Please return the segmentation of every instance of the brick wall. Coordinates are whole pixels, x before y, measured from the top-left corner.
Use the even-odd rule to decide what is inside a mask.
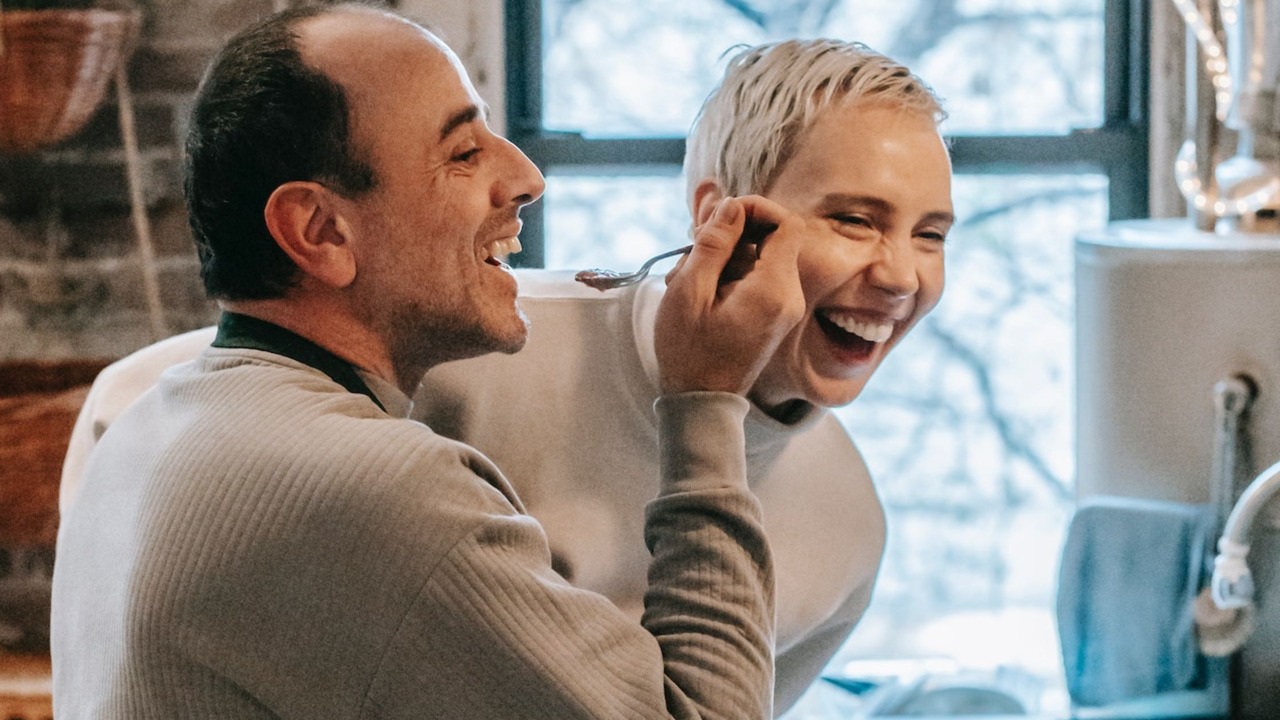
[[[117,119],[118,107],[114,90],[109,90],[101,107],[83,130],[56,146],[22,156],[0,154],[0,361],[117,358],[154,340],[134,230],[130,220],[125,158]],[[208,324],[217,316],[213,304],[204,298],[181,195],[180,171],[182,127],[200,73],[217,48],[241,26],[272,11],[278,0],[150,0],[147,25],[128,66],[142,160],[144,193],[156,251],[166,335]],[[501,86],[501,0],[403,0],[397,5],[408,14],[432,21],[461,54],[480,90],[500,118],[501,101],[492,91]]]
[[[153,340],[136,234],[131,223],[125,158],[119,125],[117,98],[113,87],[88,125],[64,142],[24,156],[0,155],[0,342],[0,360],[31,359],[117,358]],[[142,166],[144,195],[155,247],[166,331],[176,332],[209,323],[216,315],[212,304],[203,297],[182,199],[180,171],[182,124],[201,70],[219,44],[244,23],[271,10],[271,0],[169,0],[151,3],[147,25],[128,66]]]

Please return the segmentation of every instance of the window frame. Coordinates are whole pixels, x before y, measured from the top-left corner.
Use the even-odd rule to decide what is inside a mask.
[[[1059,135],[948,135],[955,173],[977,175],[1095,173],[1108,177],[1110,220],[1146,217],[1149,205],[1149,137],[1148,110],[1150,3],[1125,0],[1104,0],[1104,106],[1101,126]],[[686,143],[684,137],[658,136],[635,138],[586,137],[574,132],[549,131],[542,127],[542,0],[505,0],[507,136],[545,173],[562,168],[605,174],[679,174]],[[517,267],[545,266],[545,233],[542,203],[534,203],[522,212],[525,222],[521,237],[523,251],[512,258]]]

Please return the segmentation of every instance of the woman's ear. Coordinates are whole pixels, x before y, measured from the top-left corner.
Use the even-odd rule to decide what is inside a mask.
[[[352,248],[352,229],[329,190],[318,183],[306,181],[291,181],[281,185],[273,191],[264,208],[264,218],[268,230],[279,246],[293,261],[304,274],[326,285],[336,288],[347,287],[354,279],[356,271],[355,258]]]
[[[692,200],[692,213],[695,227],[699,227],[707,222],[724,196],[717,181],[710,178],[701,180],[694,188]]]

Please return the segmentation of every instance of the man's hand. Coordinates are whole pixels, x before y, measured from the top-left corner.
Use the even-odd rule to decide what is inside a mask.
[[[801,321],[806,308],[798,275],[797,255],[803,236],[801,222],[782,207],[757,195],[723,199],[711,218],[694,232],[694,248],[667,276],[668,287],[658,310],[654,335],[662,394],[695,391],[723,391],[746,394],[784,337]],[[773,228],[763,240],[759,235]]]

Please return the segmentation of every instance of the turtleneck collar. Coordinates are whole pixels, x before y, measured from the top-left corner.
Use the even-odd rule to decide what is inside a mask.
[[[642,283],[624,290],[627,294],[620,300],[625,306],[630,304],[631,330],[647,383],[650,396],[656,398],[658,394],[658,367],[654,342],[654,331],[657,309],[665,288],[664,279],[651,277]],[[793,436],[808,429],[827,414],[827,410],[805,402],[801,409],[785,422],[774,418],[753,403],[744,423],[748,457],[778,448]]]

